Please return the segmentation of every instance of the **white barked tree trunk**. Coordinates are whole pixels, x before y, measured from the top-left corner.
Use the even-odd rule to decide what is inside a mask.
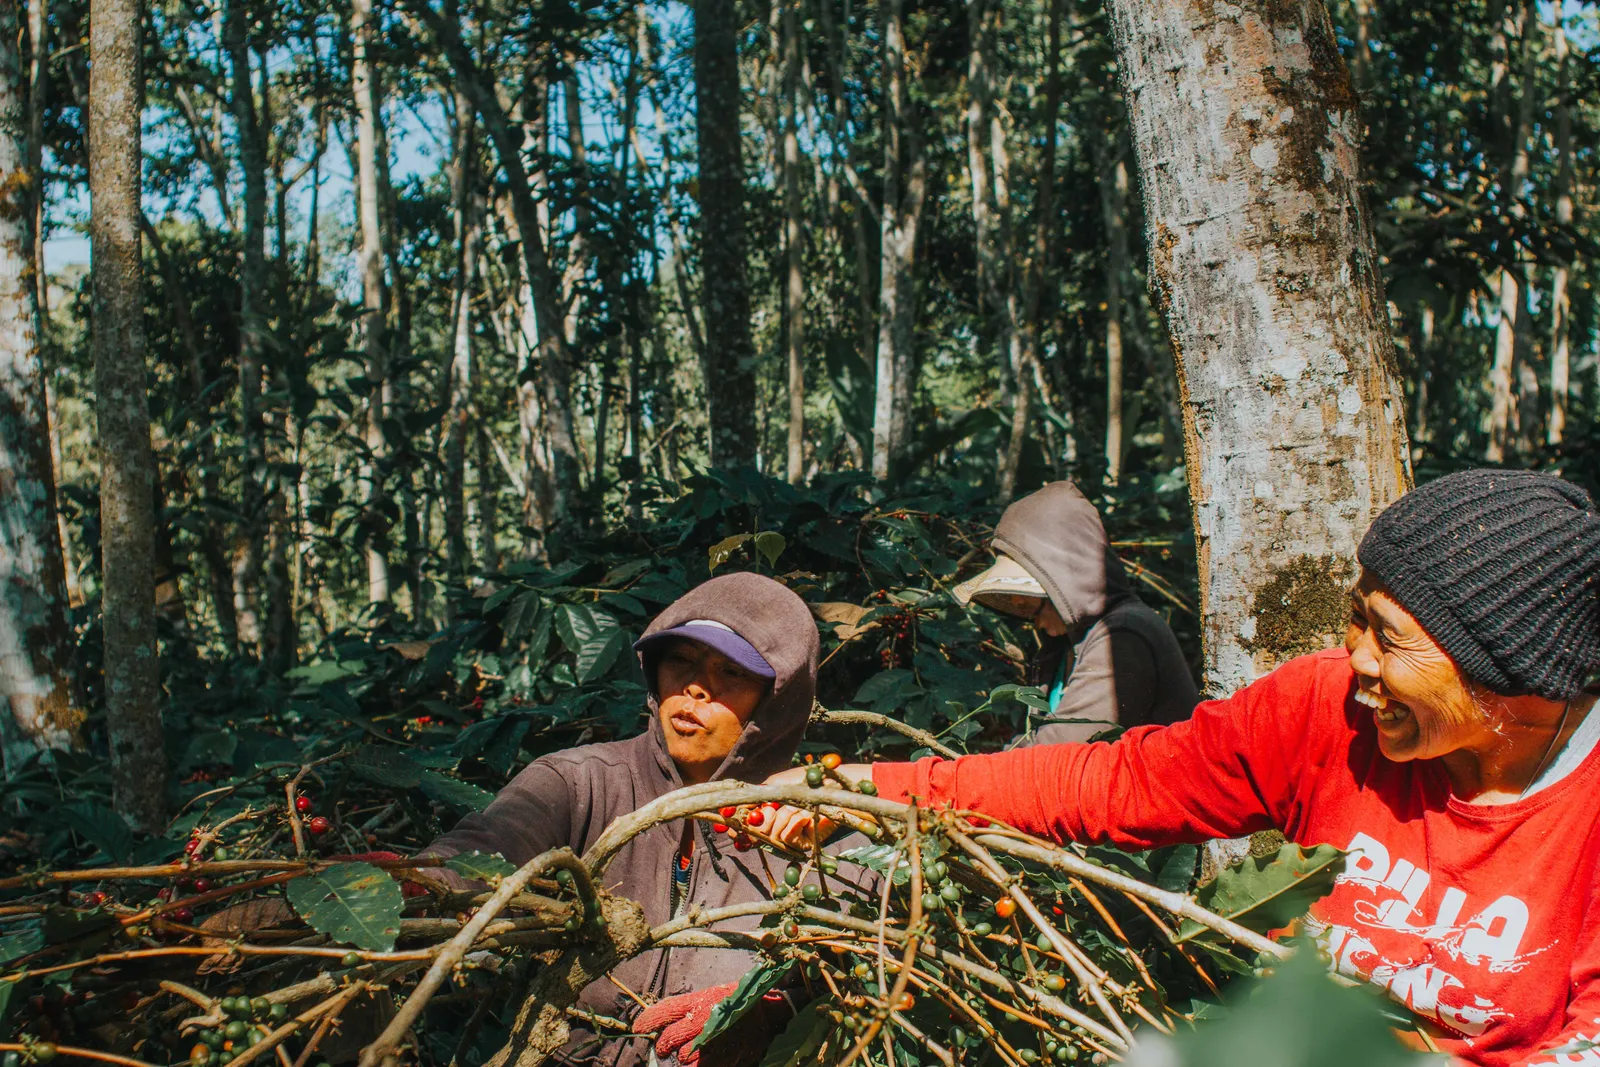
[[[1409,487],[1409,452],[1381,275],[1359,177],[1360,123],[1356,100],[1323,0],[1236,4],[1218,0],[1110,0],[1143,192],[1151,287],[1171,332],[1185,405],[1185,449],[1199,559],[1207,691],[1228,694],[1290,657],[1334,643],[1343,632],[1358,543],[1374,516]]]

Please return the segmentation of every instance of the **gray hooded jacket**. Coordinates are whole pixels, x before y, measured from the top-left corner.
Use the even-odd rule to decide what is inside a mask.
[[[1126,727],[1152,724],[1165,725],[1189,717],[1200,696],[1178,642],[1166,622],[1134,593],[1095,507],[1072,482],[1059,480],[1009,505],[996,529],[991,546],[1023,566],[1044,587],[1069,631],[1059,654],[1068,656],[1065,692],[1049,718],[1112,721]],[[1106,727],[1047,721],[1019,744],[1083,742]],[[1048,675],[1039,680],[1048,688],[1055,678],[1056,656],[1047,658]]]
[[[634,739],[578,747],[539,758],[517,775],[482,813],[469,816],[424,851],[442,857],[468,851],[498,852],[517,866],[552,847],[567,846],[582,854],[613,820],[684,785],[666,747],[652,692],[649,730]],[[789,765],[806,727],[814,700],[819,643],[815,624],[805,602],[780,583],[756,574],[736,573],[711,579],[674,602],[649,625],[647,635],[700,618],[723,623],[752,644],[776,671],[771,692],[755,710],[733,751],[712,778],[759,782]],[[753,966],[752,954],[740,950],[680,948],[648,952],[623,963],[612,972],[619,983],[650,1001],[736,980]],[[624,846],[607,869],[607,889],[638,901],[652,926],[668,921],[683,824],[679,821],[649,830]],[[687,902],[707,909],[768,899],[769,876],[759,851],[737,852],[726,837],[719,839],[704,822],[697,822]],[[578,1031],[560,1057],[563,1062],[630,1067],[645,1060],[650,1046],[642,1039],[601,1043]],[[629,1018],[637,1007],[613,982],[601,980],[585,989],[578,1006],[614,1018]],[[756,929],[758,917],[720,924],[717,929]]]

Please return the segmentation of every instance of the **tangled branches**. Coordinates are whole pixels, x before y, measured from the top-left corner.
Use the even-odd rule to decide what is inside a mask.
[[[582,858],[563,848],[518,867],[478,853],[450,859],[446,866],[489,891],[459,891],[422,867],[438,860],[198,859],[158,866],[50,872],[2,881],[0,887],[32,895],[0,910],[11,925],[0,998],[46,1000],[70,975],[72,995],[112,1008],[118,1026],[82,1019],[69,1046],[47,1001],[15,1047],[40,1062],[62,1052],[121,1063],[190,1062],[199,1067],[276,1059],[282,1067],[305,1067],[340,1042],[367,1067],[460,1058],[498,1005],[517,1015],[492,1064],[536,1067],[567,1041],[578,993],[633,954],[679,945],[753,952],[758,963],[712,1018],[706,1040],[728,1028],[767,991],[782,986],[802,1009],[768,1056],[772,1064],[836,1063],[906,1067],[932,1057],[951,1067],[985,1048],[1007,1066],[1121,1059],[1140,1025],[1166,1032],[1187,1015],[1185,993],[1213,993],[1224,974],[1285,953],[1256,929],[1203,908],[1187,893],[1194,854],[1128,856],[1108,850],[1057,847],[964,812],[931,811],[877,797],[829,770],[820,786],[707,783],[671,793],[612,823]],[[600,889],[617,850],[652,827],[685,819],[724,823],[772,854],[770,900],[690,913],[651,929],[638,904]],[[845,842],[799,854],[766,837],[750,814],[775,803],[809,807],[857,830]],[[61,904],[66,886],[132,886],[183,878],[190,894],[140,905],[115,903],[98,888],[73,909]],[[455,1033],[429,1012],[465,986],[475,1007]],[[394,874],[426,887],[408,916]],[[584,1023],[626,1034],[625,1023],[589,1018]],[[222,906],[196,926],[195,909]]]

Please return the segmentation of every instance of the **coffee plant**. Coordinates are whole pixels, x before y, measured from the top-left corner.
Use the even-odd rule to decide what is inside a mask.
[[[992,516],[958,495],[875,501],[855,479],[823,479],[806,491],[753,476],[705,475],[684,497],[656,502],[641,524],[571,544],[556,562],[512,567],[453,593],[449,621],[428,630],[387,615],[329,633],[319,656],[280,676],[169,633],[166,681],[176,817],[161,836],[138,836],[111,808],[101,759],[58,754],[11,768],[1,789],[0,1054],[26,1064],[70,1057],[107,1063],[225,1065],[539,1064],[564,1042],[577,991],[632,954],[664,945],[731,945],[756,951],[760,962],[713,1016],[703,1040],[714,1040],[769,990],[782,987],[801,1010],[765,1055],[770,1067],[863,1062],[876,1065],[1098,1063],[1125,1058],[1135,1034],[1175,1033],[1214,1010],[1225,985],[1269,966],[1286,952],[1262,934],[1288,925],[1330,881],[1338,853],[1287,847],[1277,856],[1251,859],[1197,889],[1194,845],[1137,853],[1047,845],[971,813],[921,810],[888,801],[838,774],[839,759],[903,758],[994,749],[1025,729],[1045,703],[1021,670],[1032,636],[992,613],[960,611],[947,590],[981,558]],[[808,782],[779,788],[714,782],[672,793],[614,823],[587,856],[550,852],[517,869],[495,855],[452,857],[453,880],[411,856],[540,754],[641,729],[645,690],[628,646],[654,613],[713,572],[728,567],[770,572],[812,602],[825,641],[820,703],[802,749]],[[767,854],[771,899],[647,928],[635,903],[602,890],[607,862],[627,839],[660,822],[700,818]],[[1153,492],[1122,501],[1130,570],[1192,644],[1181,509]],[[843,842],[796,854],[763,835],[762,806],[783,802],[827,811],[855,832]],[[626,1021],[584,1017],[600,1034],[627,1034]],[[758,914],[758,933],[718,929]]]

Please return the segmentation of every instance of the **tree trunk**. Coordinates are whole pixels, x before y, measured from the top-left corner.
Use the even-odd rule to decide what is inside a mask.
[[[259,587],[264,565],[268,480],[262,411],[263,363],[267,346],[265,236],[266,214],[266,158],[252,85],[247,19],[242,0],[226,0],[223,12],[223,36],[230,67],[230,106],[238,133],[243,192],[243,243],[239,285],[239,383],[242,462],[244,474],[240,506],[241,517],[234,560],[235,613],[240,642],[258,649],[263,638]]]
[[[157,833],[164,823],[166,783],[153,593],[155,476],[147,406],[140,257],[141,179],[140,6],[137,0],[92,0],[90,15],[90,80],[88,126],[96,409],[101,475],[102,609],[106,721],[111,753],[114,808],[137,828]]]
[[[897,473],[905,446],[914,384],[914,335],[917,297],[915,276],[917,239],[927,192],[926,160],[908,94],[902,0],[886,0],[883,9],[883,46],[885,89],[883,195],[880,216],[880,282],[873,433],[872,477],[882,483]]]
[[[1526,214],[1520,199],[1529,175],[1528,133],[1535,90],[1531,78],[1531,39],[1538,22],[1531,1],[1515,11],[1504,10],[1493,39],[1495,81],[1508,135],[1509,160],[1501,172],[1498,209],[1506,223],[1520,222]],[[1520,246],[1512,240],[1497,282],[1500,315],[1496,329],[1494,359],[1490,374],[1491,406],[1486,461],[1504,463],[1519,424],[1516,398],[1519,330],[1525,334],[1526,286],[1518,280],[1522,271]],[[1510,73],[1510,43],[1514,36],[1524,50],[1521,93],[1513,95]]]
[[[537,368],[544,442],[548,449],[549,495],[538,528],[548,531],[565,523],[577,488],[578,461],[570,399],[571,356],[563,334],[557,286],[538,222],[538,208],[521,154],[522,143],[494,92],[492,80],[481,71],[461,38],[459,25],[439,15],[423,0],[406,0],[406,6],[432,31],[455,72],[459,86],[474,105],[505,175],[529,297],[524,325],[538,355]]]
[[[701,227],[702,296],[706,337],[705,377],[709,456],[713,465],[732,466],[754,463],[757,451],[755,356],[750,333],[750,305],[745,254],[744,180],[740,131],[741,96],[737,47],[739,24],[736,0],[696,0],[694,54],[696,125],[699,154],[698,193]]]
[[[471,162],[474,152],[473,124],[475,116],[469,101],[457,91],[455,99],[456,130],[452,170],[454,227],[458,245],[453,328],[452,357],[446,371],[447,387],[443,500],[447,571],[453,581],[464,581],[472,564],[466,536],[466,452],[470,426],[473,383],[472,322],[471,307],[476,281],[478,228],[473,209],[473,170]]]
[[[1357,104],[1322,0],[1300,0],[1263,9],[1217,8],[1192,0],[1114,0],[1110,5],[1143,190],[1152,292],[1171,330],[1185,409],[1186,456],[1201,576],[1201,609],[1208,689],[1228,694],[1290,656],[1338,642],[1346,623],[1346,590],[1355,577],[1357,543],[1373,517],[1410,485],[1409,455],[1380,269],[1359,178]]]
[[[69,673],[73,641],[66,615],[67,597],[56,507],[33,256],[32,225],[40,192],[40,174],[25,111],[15,3],[0,4],[0,173],[16,176],[7,189],[0,190],[0,486],[0,513],[7,535],[0,539],[0,693],[10,706],[10,717],[0,717],[0,749],[8,773],[39,748],[81,748],[81,711],[73,707]]]
[[[787,481],[798,486],[804,481],[805,405],[804,351],[805,337],[805,292],[800,151],[797,102],[800,75],[799,0],[782,0],[783,82],[782,112],[783,134],[782,138],[786,274],[784,313],[787,359],[787,377],[789,412],[786,466]]]
[[[370,55],[374,40],[374,16],[371,0],[353,0],[350,11],[353,56],[351,78],[357,121],[357,196],[361,242],[360,265],[363,299],[363,328],[368,400],[365,439],[367,452],[359,478],[364,485],[367,523],[365,550],[369,604],[384,604],[391,598],[383,513],[386,496],[382,485],[384,457],[387,451],[383,432],[388,392],[385,332],[387,309],[383,262],[382,213],[377,159],[381,100]]]
[[[1135,427],[1125,424],[1122,283],[1127,271],[1128,247],[1125,223],[1129,185],[1127,167],[1118,144],[1113,146],[1114,156],[1101,167],[1100,193],[1102,213],[1107,235],[1108,251],[1106,282],[1105,336],[1107,391],[1105,452],[1107,485],[1116,486],[1121,478],[1127,445]]]
[[[44,133],[45,94],[47,88],[49,29],[47,0],[27,0],[29,55],[27,86],[27,153],[28,173],[33,176],[31,244],[30,249],[40,328],[48,328],[49,303],[48,282],[44,256],[46,191],[43,179],[42,156]]]
[[[1551,296],[1550,399],[1545,441],[1552,446],[1560,445],[1564,439],[1570,375],[1570,322],[1569,267],[1562,261],[1553,270]],[[1554,192],[1556,226],[1564,231],[1571,227],[1573,220],[1573,176],[1571,107],[1567,98],[1571,90],[1568,44],[1564,29],[1562,8],[1558,5],[1551,8],[1553,27],[1553,57],[1558,69],[1558,80],[1554,142],[1558,168]]]

